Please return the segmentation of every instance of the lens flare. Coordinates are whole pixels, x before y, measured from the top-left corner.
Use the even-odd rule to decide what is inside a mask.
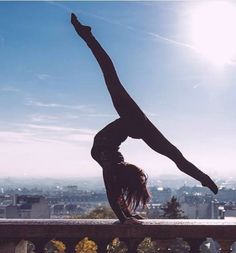
[[[190,25],[192,42],[197,51],[206,57],[214,63],[219,65],[223,65],[228,63],[233,60],[236,55],[236,33],[235,29],[236,25],[236,5],[232,2],[205,2],[194,8],[191,12],[191,21]]]

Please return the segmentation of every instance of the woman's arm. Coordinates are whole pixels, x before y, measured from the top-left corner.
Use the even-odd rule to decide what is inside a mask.
[[[112,172],[110,168],[108,169],[103,169],[103,175],[106,191],[109,203],[111,207],[115,214],[122,224],[140,224],[142,223],[135,218],[133,217],[132,216],[128,210],[124,210],[120,204],[120,193],[118,188],[117,190],[116,182],[113,182],[112,178],[113,178]]]
[[[120,206],[118,201],[119,197],[119,194],[115,184],[112,179],[113,177],[113,176],[110,169],[104,169],[103,167],[103,174],[104,182],[108,199],[110,205],[115,214],[122,224],[126,219],[127,218],[126,216],[122,210]]]

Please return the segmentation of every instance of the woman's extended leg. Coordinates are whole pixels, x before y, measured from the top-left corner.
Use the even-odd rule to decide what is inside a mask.
[[[177,148],[165,138],[159,130],[147,119],[145,122],[145,130],[144,134],[142,138],[145,143],[151,148],[155,151],[171,159],[177,166],[181,171],[197,180],[201,182],[202,185],[207,187],[212,190],[215,194],[218,192],[218,188],[211,178],[200,170],[193,164],[187,160]]]
[[[102,70],[108,90],[111,96],[114,106],[121,118],[123,118],[127,125],[129,125],[129,136],[143,139],[147,145],[157,152],[169,158],[174,161],[179,169],[185,173],[201,182],[205,186],[209,187],[216,194],[218,190],[217,187],[211,179],[190,162],[186,160],[179,150],[165,138],[159,130],[152,124],[134,101],[129,95],[120,82],[113,64],[110,58],[98,42],[93,36],[89,27],[83,25],[79,22],[74,14],[72,14],[71,21],[77,32],[80,36],[87,44],[90,49],[97,60]]]
[[[128,118],[132,117],[133,119],[144,118],[145,116],[143,112],[129,95],[125,89],[122,85],[119,79],[112,61],[105,51],[94,37],[91,32],[91,28],[83,25],[79,22],[73,13],[71,16],[71,21],[76,31],[79,35],[87,44],[90,49],[97,60],[102,70],[107,87],[112,99],[113,104],[116,110],[120,117],[124,118]]]

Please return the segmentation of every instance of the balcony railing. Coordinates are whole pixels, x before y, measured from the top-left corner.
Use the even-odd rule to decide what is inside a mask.
[[[171,252],[171,246],[176,238],[182,238],[189,246],[189,252],[194,253],[201,252],[200,245],[208,238],[214,238],[220,245],[220,252],[228,253],[232,251],[232,245],[236,240],[236,222],[221,220],[144,220],[143,225],[127,225],[113,224],[115,220],[83,220],[67,219],[55,220],[51,219],[47,220],[32,220],[10,219],[0,219],[0,253],[23,253],[28,252],[23,247],[19,247],[20,243],[23,239],[32,242],[35,248],[34,253],[45,253],[45,245],[52,239],[58,240],[64,243],[66,247],[65,253],[71,253],[75,252],[75,246],[81,240],[86,237],[94,241],[97,245],[97,253],[107,253],[107,246],[113,239],[117,237],[127,245],[128,253],[132,253],[137,252],[138,245],[145,237],[149,237],[157,244],[157,252]]]

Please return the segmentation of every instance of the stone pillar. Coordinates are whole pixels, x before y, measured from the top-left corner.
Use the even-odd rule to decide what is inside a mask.
[[[76,245],[81,239],[77,238],[79,239],[75,238],[77,239],[73,238],[69,239],[68,238],[64,239],[61,238],[59,241],[63,242],[65,244],[66,248],[65,252],[68,253],[75,253],[75,249]]]
[[[172,239],[168,240],[155,240],[158,250],[158,252],[163,253],[171,252],[170,251],[170,247],[174,240],[170,240]]]
[[[201,245],[205,240],[205,238],[203,239],[197,238],[195,239],[186,239],[186,240],[190,247],[190,252],[193,253],[200,253],[201,251],[200,247]]]
[[[107,253],[107,247],[111,240],[98,240],[100,241],[95,241],[98,247],[98,248],[97,252],[100,253]]]
[[[122,239],[122,241],[124,241],[128,248],[128,253],[137,253],[137,249],[139,244],[143,239]]]
[[[45,253],[45,246],[48,241],[51,241],[47,239],[39,239],[37,240],[32,240],[33,245],[34,243],[35,249],[35,253]]]
[[[15,249],[15,253],[27,253],[27,244],[28,242],[24,240],[21,240],[17,245]]]

